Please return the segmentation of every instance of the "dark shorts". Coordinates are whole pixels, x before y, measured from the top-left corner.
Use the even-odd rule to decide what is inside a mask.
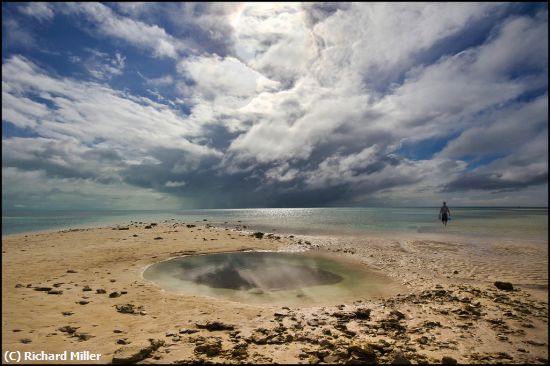
[[[448,221],[448,215],[447,213],[443,213],[442,216],[442,221]]]

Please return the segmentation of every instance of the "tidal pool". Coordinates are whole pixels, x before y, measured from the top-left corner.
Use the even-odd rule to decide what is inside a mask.
[[[326,255],[305,253],[257,252],[233,252],[179,257],[153,264],[144,271],[143,277],[167,291],[196,296],[208,296],[241,302],[254,303],[289,304],[333,304],[367,298],[389,296],[405,291],[405,288],[388,277],[369,269],[365,265],[352,261]]]

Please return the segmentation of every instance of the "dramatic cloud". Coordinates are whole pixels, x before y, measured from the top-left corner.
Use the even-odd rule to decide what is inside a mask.
[[[80,204],[89,207],[93,198],[105,203],[96,206],[121,207],[123,200],[143,200],[142,207],[232,207],[354,205],[433,205],[444,199],[456,205],[548,205],[548,12],[546,4],[468,3],[94,3],[13,4],[4,5],[3,28],[19,31],[31,46],[24,48],[13,43],[13,37],[3,36],[2,90],[3,142],[3,202],[10,207],[39,205],[38,194],[49,194],[77,207],[79,194],[89,198]],[[75,33],[64,40],[57,33],[61,27]],[[25,179],[27,183],[14,187],[17,179]],[[54,198],[40,205],[55,206]],[[42,51],[30,52],[39,42]]]

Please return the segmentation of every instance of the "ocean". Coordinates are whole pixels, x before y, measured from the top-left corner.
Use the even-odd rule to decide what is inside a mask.
[[[131,223],[129,221],[146,222],[160,222],[174,219],[175,222],[196,223],[208,223],[215,226],[235,227],[235,225],[245,225],[250,230],[276,231],[277,233],[366,235],[376,233],[443,233],[467,236],[548,241],[548,208],[478,207],[465,207],[451,208],[451,220],[445,228],[438,219],[439,207],[407,208],[276,208],[254,209],[218,209],[163,211],[40,211],[23,210],[2,212],[2,235],[50,230],[85,228]]]

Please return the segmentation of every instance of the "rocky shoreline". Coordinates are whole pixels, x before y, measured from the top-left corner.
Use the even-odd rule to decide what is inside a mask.
[[[369,247],[348,242],[342,247],[311,238],[247,232],[240,228],[231,230],[199,225],[167,222],[159,224],[133,223],[127,226],[97,229],[77,229],[44,233],[3,237],[3,350],[44,350],[51,352],[87,350],[103,354],[100,363],[377,363],[385,364],[458,363],[548,363],[548,302],[526,289],[501,281],[463,281],[436,271],[438,262],[431,269],[432,277],[423,277],[423,286],[414,284],[424,267],[416,265],[420,253],[411,245],[398,252],[392,240],[382,240]],[[248,249],[273,250],[282,249],[331,251],[336,255],[357,256],[365,263],[383,268],[393,263],[399,279],[408,284],[409,292],[384,299],[367,299],[359,297],[354,303],[320,306],[258,306],[214,299],[176,295],[162,291],[140,277],[141,269],[148,264],[182,254],[208,253]],[[410,265],[408,277],[395,262],[385,260],[386,256]]]

